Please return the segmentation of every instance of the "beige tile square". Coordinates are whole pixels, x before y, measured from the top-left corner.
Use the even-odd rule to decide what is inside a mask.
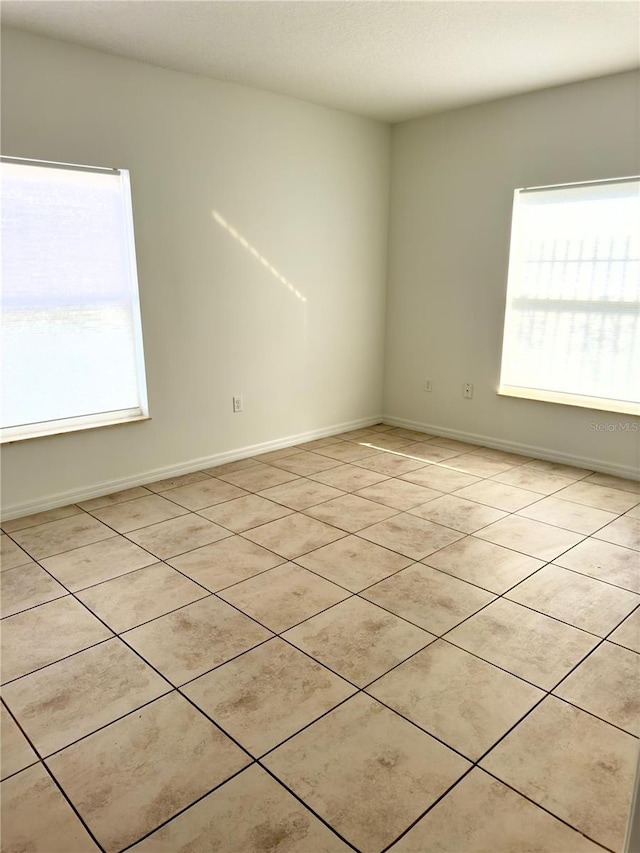
[[[348,597],[349,593],[340,587],[292,563],[282,565],[221,591],[219,596],[272,630],[278,633]]]
[[[349,463],[376,454],[377,450],[369,446],[349,441],[345,441],[340,444],[335,444],[318,449],[320,454],[344,463]]]
[[[472,760],[477,760],[545,695],[543,691],[441,640],[437,640],[367,688],[367,692]]]
[[[618,489],[640,495],[640,481],[628,479],[600,473],[593,473],[583,480],[586,483],[603,486],[604,487]]]
[[[71,591],[76,591],[105,581],[156,562],[156,558],[122,536],[114,536],[99,542],[78,548],[41,560],[43,566]]]
[[[150,495],[99,509],[93,511],[93,515],[120,533],[126,533],[186,514],[187,510],[159,495]]]
[[[297,558],[296,563],[352,591],[357,592],[411,564],[413,560],[355,536],[349,536]]]
[[[208,595],[208,591],[187,578],[174,569],[161,563],[157,563],[151,566],[138,570],[79,592],[76,596],[116,633],[120,633],[204,597]]]
[[[386,450],[403,452],[403,448],[412,442],[408,439],[399,437],[388,432],[383,435],[376,435],[364,436],[360,438],[360,443],[368,445],[376,450]]]
[[[627,512],[626,514],[629,518],[630,517],[637,519],[640,518],[640,504],[637,505],[637,506]]]
[[[447,494],[409,510],[410,514],[416,515],[422,518],[465,533],[472,533],[504,517],[506,513],[450,494]]]
[[[443,634],[490,602],[495,598],[493,594],[424,565],[415,564],[369,588],[361,594],[365,598],[437,635]]]
[[[186,685],[183,692],[224,730],[256,757],[262,755],[354,693],[354,687],[279,638],[275,638]]]
[[[342,440],[348,440],[352,441],[361,439],[368,440],[371,438],[375,437],[374,432],[370,427],[359,428],[345,431],[336,434],[334,437]]]
[[[288,559],[292,559],[345,536],[345,532],[302,514],[296,513],[286,517],[245,532],[244,536],[250,540]]]
[[[77,506],[73,504],[71,505],[63,506],[22,517],[2,522],[2,528],[5,532],[10,533],[19,530],[76,515],[82,514],[82,510]]]
[[[359,535],[368,540],[413,559],[418,560],[461,538],[463,534],[408,514],[404,513],[360,531]]]
[[[640,550],[640,519],[634,518],[630,516],[625,516],[617,519],[594,534],[594,537],[608,542],[637,550]]]
[[[304,478],[267,489],[260,493],[262,497],[274,501],[294,510],[303,510],[325,501],[342,496],[344,492],[335,488]]]
[[[564,567],[627,589],[640,593],[640,557],[635,550],[630,549],[597,539],[588,538],[557,558],[554,562]]]
[[[529,470],[542,472],[571,479],[575,481],[581,480],[593,472],[589,470],[556,462],[540,459],[534,459],[526,463],[524,467]]]
[[[478,482],[478,478],[469,474],[456,471],[435,465],[402,475],[402,479],[441,492],[451,492],[473,484]]]
[[[428,440],[437,437],[433,435],[425,432],[399,427],[391,429],[388,433],[390,436],[394,436],[414,442],[428,441]]]
[[[640,655],[640,609],[636,609],[608,638],[610,641],[632,650]]]
[[[1,787],[2,801],[2,849],[8,853],[71,853],[100,853],[98,848],[43,766],[37,764],[3,782]]]
[[[170,558],[220,540],[231,535],[228,530],[193,513],[158,523],[130,533],[129,537],[143,548],[161,559]]]
[[[480,538],[545,561],[550,561],[581,541],[582,535],[540,522],[512,515],[478,531],[474,535]]]
[[[13,537],[23,549],[29,553],[36,560],[106,539],[117,535],[112,530],[88,514],[84,514],[58,520],[14,532]]]
[[[431,441],[432,444],[454,450],[460,453],[464,453],[474,451],[478,449],[478,445],[454,439],[439,436],[435,436]]]
[[[38,761],[38,757],[21,731],[5,707],[0,705],[0,723],[1,741],[0,758],[1,766],[0,775],[3,780]]]
[[[423,441],[410,444],[403,448],[403,453],[408,456],[415,459],[433,463],[440,462],[454,457],[460,455],[458,451],[445,448],[434,444],[430,441]]]
[[[245,770],[143,841],[131,848],[131,853],[175,853],[179,851],[227,851],[231,853],[265,853],[269,851],[289,853],[350,853],[350,848],[260,767],[255,765]]]
[[[548,697],[481,762],[481,766],[595,841],[613,850],[620,850],[623,845],[636,766],[637,742],[633,737],[554,697]]]
[[[468,536],[423,559],[424,563],[448,574],[496,593],[501,594],[541,567],[544,562],[472,536]]]
[[[245,497],[238,498],[200,511],[200,515],[236,533],[240,533],[252,528],[283,517],[293,512],[286,507],[257,495],[252,494]]]
[[[466,761],[429,736],[364,694],[359,693],[264,758],[265,765],[347,840],[363,853],[378,853],[402,832],[470,766]]]
[[[4,699],[41,755],[47,756],[171,690],[171,686],[148,666],[119,639],[114,638],[8,684],[3,691]]]
[[[617,489],[595,485],[587,481],[579,481],[556,493],[557,498],[570,501],[615,513],[621,513],[625,512],[637,504],[640,498],[632,493]]]
[[[435,639],[432,635],[357,597],[353,597],[289,630],[283,635],[286,639],[359,687],[366,685]]]
[[[532,461],[531,457],[520,454],[510,452],[487,447],[479,447],[472,451],[475,455],[481,456],[495,461],[511,463],[514,466],[523,464]]]
[[[297,475],[273,466],[261,463],[257,463],[246,469],[234,470],[230,473],[215,474],[221,479],[250,492],[256,492],[297,479]]]
[[[555,694],[588,712],[637,736],[640,735],[640,697],[637,693],[640,673],[640,654],[606,641],[598,647],[554,690]]]
[[[282,448],[275,450],[259,454],[251,458],[264,462],[268,462],[291,456],[301,452],[301,448],[289,446],[289,447]]]
[[[3,652],[2,657],[2,683],[10,681],[104,640],[112,636],[112,632],[105,627],[83,606],[70,595],[4,619],[2,623]]]
[[[0,538],[0,572],[18,567],[28,565],[35,565],[35,561],[24,551],[7,535],[1,533]]]
[[[0,576],[1,616],[3,618],[54,599],[59,598],[67,594],[67,590],[36,564],[22,566],[3,572]]]
[[[311,450],[341,443],[342,439],[335,436],[329,436],[325,438],[322,438],[300,443],[296,447],[301,450]]]
[[[615,628],[640,602],[640,595],[554,565],[548,565],[507,593],[507,598],[602,637]]]
[[[79,507],[86,511],[92,512],[97,509],[108,507],[117,504],[135,499],[149,496],[150,492],[145,487],[134,487],[122,491],[102,496],[78,503]]]
[[[164,496],[173,502],[192,511],[198,510],[247,495],[245,490],[216,478],[210,477],[206,480],[174,488],[164,493]]]
[[[263,464],[253,457],[235,460],[231,462],[220,464],[204,470],[205,473],[211,476],[221,477],[224,475],[241,472],[253,467],[261,467]]]
[[[615,514],[606,511],[560,499],[554,496],[545,498],[519,511],[518,515],[540,521],[578,533],[587,534],[593,533],[616,518]]]
[[[207,480],[209,475],[201,471],[194,472],[167,478],[146,485],[147,489],[155,493],[161,493],[176,488]]]
[[[418,459],[404,454],[400,452],[396,453],[389,451],[383,451],[364,459],[358,460],[357,465],[366,469],[391,477],[399,476],[418,469],[422,469],[427,463],[421,459]]]
[[[442,466],[483,478],[490,477],[508,470],[514,466],[510,463],[488,459],[475,453],[466,453],[461,455],[457,455],[449,459],[442,462]]]
[[[601,853],[602,849],[571,828],[476,767],[408,833],[390,849],[390,853],[485,853],[492,850],[501,853],[523,853],[527,851],[538,853]]]
[[[576,481],[572,478],[559,476],[547,472],[529,468],[525,465],[514,467],[507,471],[492,477],[495,481],[533,491],[545,495],[554,493],[570,485]]]
[[[374,501],[398,510],[408,510],[418,505],[442,496],[440,492],[398,479],[392,478],[371,486],[360,489],[356,494],[361,497]]]
[[[168,560],[169,564],[213,592],[223,589],[283,563],[283,558],[239,536],[233,536]]]
[[[181,685],[236,656],[269,638],[272,634],[264,628],[214,596],[210,596],[131,630],[122,636],[126,642],[175,685]]]
[[[397,514],[398,511],[360,496],[350,494],[330,500],[307,509],[305,514],[352,533],[374,524]]]
[[[448,641],[544,689],[551,690],[599,641],[595,636],[504,599],[498,599],[452,631],[446,636]]]
[[[250,759],[240,749],[182,697],[174,692],[129,715],[48,759],[47,764],[107,853],[115,853],[146,834],[246,765]]]
[[[318,453],[306,451],[302,451],[293,456],[289,456],[274,461],[272,465],[299,476],[306,476],[336,467],[340,464],[339,460],[329,458]]]
[[[317,474],[311,475],[310,479],[328,485],[346,492],[350,492],[367,487],[385,480],[387,480],[387,475],[372,471],[353,465],[342,465],[340,466]]]
[[[463,488],[455,492],[455,496],[467,499],[508,512],[514,512],[540,500],[540,494],[514,486],[496,482],[492,480],[485,480]]]

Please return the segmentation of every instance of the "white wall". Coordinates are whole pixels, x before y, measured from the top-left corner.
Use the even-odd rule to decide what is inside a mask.
[[[7,155],[128,168],[131,173],[151,422],[15,443],[3,449],[4,512],[12,515],[81,494],[102,491],[112,482],[134,481],[151,472],[259,444],[380,416],[382,395],[390,132],[387,125],[284,97],[153,67],[22,32],[5,30],[2,47],[2,150]],[[303,302],[212,217],[214,209],[306,298]],[[232,415],[232,394],[244,395],[245,413]]]
[[[541,455],[591,463],[613,471],[640,472],[640,436],[638,419],[560,405],[497,396],[499,377],[512,201],[514,188],[639,174],[640,168],[640,75],[627,73],[511,98],[395,125],[392,135],[392,187],[385,388],[385,413],[399,422],[413,422],[442,431],[480,436],[495,445],[537,448]],[[630,430],[594,431],[593,423],[626,424]],[[462,399],[462,383],[474,383],[474,399]],[[423,392],[423,379],[433,378],[433,392]]]

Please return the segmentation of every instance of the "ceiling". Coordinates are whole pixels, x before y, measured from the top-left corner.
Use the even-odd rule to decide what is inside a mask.
[[[205,0],[3,0],[2,23],[160,66],[252,86],[391,122],[538,89],[633,69],[640,64],[640,3],[621,0],[400,0]]]

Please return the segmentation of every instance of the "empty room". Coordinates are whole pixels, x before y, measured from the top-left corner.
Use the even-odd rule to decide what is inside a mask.
[[[8,0],[2,2],[1,655],[1,853],[640,853],[636,800],[640,723],[640,4],[623,0],[412,0]]]

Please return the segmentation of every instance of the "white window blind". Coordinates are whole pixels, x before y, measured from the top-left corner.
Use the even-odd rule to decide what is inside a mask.
[[[500,386],[498,393],[630,414],[640,414],[640,181],[637,177],[583,184],[520,190],[515,191]]]
[[[131,420],[148,416],[129,181],[128,171],[80,167],[7,159],[1,162],[2,206],[2,437],[4,441]]]

